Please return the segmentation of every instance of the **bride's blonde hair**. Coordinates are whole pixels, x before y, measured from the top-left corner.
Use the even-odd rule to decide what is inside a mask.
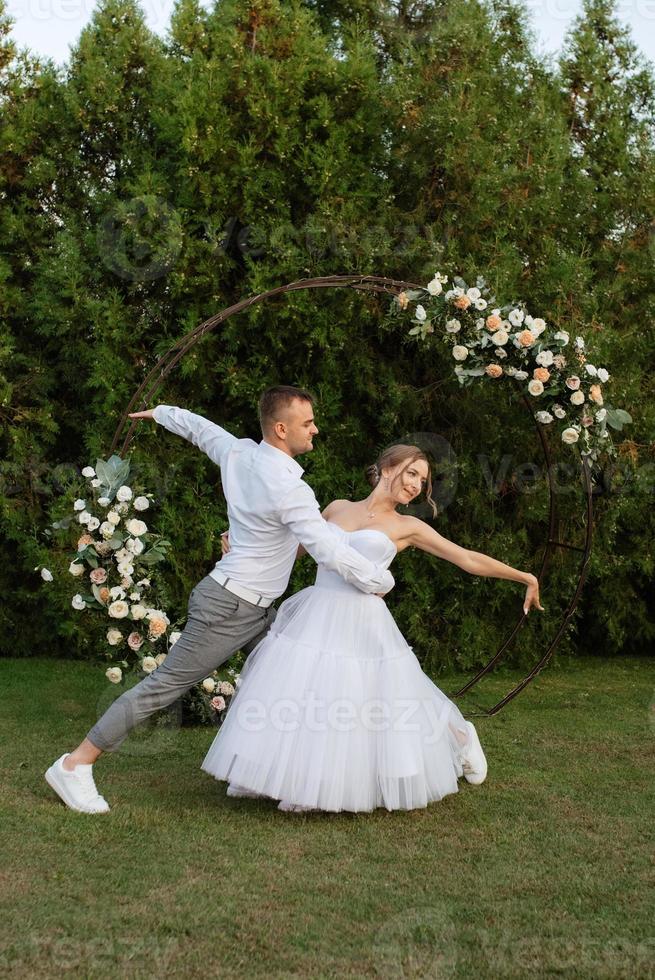
[[[393,444],[383,451],[375,462],[366,468],[365,475],[369,484],[374,488],[379,482],[384,468],[394,468],[405,461],[405,464],[394,479],[398,479],[410,465],[417,460],[424,460],[429,468],[426,480],[426,499],[432,509],[433,517],[437,517],[437,506],[432,497],[432,484],[430,466],[427,456],[419,447],[405,444]]]

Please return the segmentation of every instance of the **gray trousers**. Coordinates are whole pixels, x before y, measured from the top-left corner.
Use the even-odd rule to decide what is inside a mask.
[[[234,595],[208,575],[194,588],[189,598],[187,624],[181,636],[172,648],[163,664],[116,700],[89,731],[87,737],[96,747],[104,751],[115,751],[133,728],[156,711],[170,705],[197,683],[209,675],[240,648],[250,652],[268,630],[277,613],[272,605],[266,608],[258,607]]]

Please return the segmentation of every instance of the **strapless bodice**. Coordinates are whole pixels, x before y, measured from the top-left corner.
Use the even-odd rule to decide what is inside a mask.
[[[391,563],[396,555],[396,546],[386,533],[380,530],[372,528],[365,528],[347,532],[334,522],[328,521],[328,525],[336,534],[340,534],[352,548],[374,563],[386,569]],[[319,566],[315,582],[315,586],[357,592],[358,588],[346,582],[339,573]]]

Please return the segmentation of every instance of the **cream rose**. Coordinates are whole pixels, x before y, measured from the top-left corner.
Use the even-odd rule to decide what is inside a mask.
[[[144,511],[148,509],[150,505],[148,498],[144,496],[139,496],[134,500],[133,505],[134,509],[138,511]]]
[[[458,361],[462,361],[466,359],[468,355],[469,351],[465,346],[461,345],[455,345],[452,352],[454,359]]]
[[[203,690],[208,693],[213,693],[215,689],[215,681],[211,678],[208,677],[203,680],[202,685]]]
[[[538,364],[544,367],[548,367],[552,365],[554,360],[554,355],[552,351],[548,350],[545,350],[538,353],[535,359]]]
[[[155,658],[151,656],[147,656],[142,659],[141,665],[144,672],[148,673],[152,673],[158,666]]]
[[[133,619],[138,621],[144,619],[147,611],[145,606],[139,603],[131,606],[131,614]]]
[[[111,524],[115,526],[119,524],[121,519],[121,515],[114,510],[112,510],[107,513],[107,521],[111,523]]]
[[[530,394],[534,396],[538,396],[542,394],[544,390],[543,384],[540,380],[532,379],[528,384],[528,390]]]
[[[573,444],[577,442],[579,438],[579,433],[574,427],[570,427],[565,429],[562,433],[562,441],[567,444]]]
[[[494,343],[498,346],[503,346],[508,342],[509,338],[509,334],[505,330],[501,328],[494,333],[491,338]]]
[[[461,324],[459,320],[454,318],[447,321],[445,325],[446,331],[450,333],[455,333],[459,332],[461,328]]]
[[[157,665],[160,666],[163,664],[166,659],[167,655],[166,653],[159,653],[155,658]]]
[[[553,416],[547,411],[538,411],[535,416],[538,421],[543,424],[550,424],[553,420]]]
[[[82,469],[81,474],[86,478],[94,478],[96,475],[94,468],[90,466],[87,466]]]
[[[577,406],[582,405],[585,401],[585,397],[584,393],[580,390],[576,390],[571,394],[570,399],[571,403]]]
[[[104,521],[100,526],[100,532],[102,536],[106,541],[112,538],[115,532],[114,525],[108,521]]]
[[[146,533],[148,529],[146,524],[142,521],[132,517],[126,524],[127,531],[136,538]]]
[[[108,614],[113,618],[124,618],[128,616],[129,612],[129,604],[123,600],[115,600],[108,606]]]
[[[110,682],[115,684],[119,683],[122,679],[122,672],[121,668],[117,667],[111,667],[106,670],[105,675]]]
[[[123,636],[121,632],[114,628],[108,630],[106,635],[107,641],[111,646],[116,646],[120,644],[123,640]]]
[[[117,489],[116,498],[119,502],[125,502],[131,500],[133,495],[132,491],[130,487],[125,485],[123,485]]]
[[[76,594],[73,598],[71,604],[73,608],[79,611],[86,609],[86,604],[84,600],[80,594]]]
[[[78,563],[74,561],[69,566],[69,571],[73,576],[77,577],[83,574],[85,569],[83,565]]]
[[[439,295],[442,291],[443,288],[440,280],[435,276],[427,285],[427,289],[429,294],[433,296]]]
[[[169,636],[169,646],[172,646],[178,641],[182,634],[180,631],[172,631]]]

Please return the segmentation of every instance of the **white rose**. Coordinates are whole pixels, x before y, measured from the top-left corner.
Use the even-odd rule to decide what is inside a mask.
[[[106,637],[107,641],[110,645],[115,646],[121,643],[123,639],[122,633],[118,630],[114,628],[110,628],[107,632]]]
[[[508,316],[510,323],[514,326],[519,326],[523,323],[524,317],[524,313],[518,309],[513,309]]]
[[[416,308],[415,315],[416,319],[420,322],[424,322],[426,320],[427,316],[426,312],[423,306],[419,304]]]
[[[139,537],[147,532],[147,525],[143,521],[133,518],[126,523],[127,531],[135,537]]]
[[[530,394],[534,396],[538,396],[543,393],[544,389],[543,383],[534,379],[529,382],[528,386],[528,390]]]
[[[203,689],[208,693],[213,693],[215,689],[215,681],[211,678],[207,678],[203,680],[202,685]]]
[[[134,509],[138,511],[144,511],[148,509],[150,505],[148,498],[144,496],[139,496],[134,500],[133,505]]]
[[[454,287],[451,292],[454,297],[458,298],[464,295],[464,291],[462,287]]]
[[[140,539],[136,538],[130,538],[126,541],[125,546],[128,551],[134,555],[139,555],[143,552],[145,547],[143,543]]]
[[[517,370],[514,374],[515,379],[520,381],[525,379],[528,378],[528,372],[521,370]]]
[[[580,350],[583,350],[585,347],[585,343],[584,339],[580,336],[577,336],[575,340],[575,347]]]
[[[485,310],[487,306],[487,301],[483,298],[477,298],[473,303],[475,308],[480,311]]]
[[[578,432],[574,427],[569,427],[562,432],[562,441],[567,444],[572,444],[577,442],[579,438]]]
[[[121,668],[117,667],[111,667],[106,670],[105,675],[110,682],[115,683],[120,683],[122,676],[122,672]]]
[[[114,525],[118,525],[120,523],[121,517],[115,510],[110,510],[107,515],[107,521]]]
[[[178,641],[182,634],[180,631],[174,631],[170,633],[169,640],[169,646],[172,646]]]
[[[530,318],[530,330],[537,336],[544,332],[546,325],[545,321],[541,318]]]
[[[129,612],[129,604],[123,600],[117,600],[109,604],[108,611],[109,616],[113,618],[124,618],[128,616]]]
[[[101,480],[97,478],[95,478],[90,481],[92,487],[94,488],[98,488],[101,484]]]
[[[116,499],[121,502],[130,501],[133,495],[131,488],[128,486],[124,485],[119,487],[116,494]]]
[[[476,287],[471,287],[467,289],[466,294],[467,296],[472,302],[478,299],[481,295],[480,289]]]
[[[536,417],[539,422],[543,424],[547,424],[553,422],[553,415],[546,411],[540,411],[536,413]]]
[[[595,415],[596,421],[602,422],[606,419],[607,413],[606,409],[602,407]]]
[[[98,503],[101,507],[105,508],[109,506],[110,502],[110,498],[106,497],[101,497],[99,498],[98,499]]]
[[[445,327],[447,332],[452,333],[458,332],[461,328],[461,324],[459,320],[455,319],[451,319],[446,322]]]
[[[606,383],[609,379],[609,374],[605,368],[599,368],[597,372],[598,379],[602,383]]]
[[[455,345],[453,349],[453,357],[458,361],[462,361],[466,359],[468,355],[469,351],[465,346],[461,345]]]
[[[81,474],[86,478],[91,478],[96,476],[94,468],[90,466],[87,466],[82,469]]]
[[[427,289],[429,294],[433,296],[439,295],[442,291],[442,285],[440,280],[435,276],[427,285]]]
[[[564,346],[569,343],[570,338],[568,332],[564,331],[558,331],[553,335],[553,339],[562,341]]]
[[[575,405],[582,405],[585,401],[585,397],[584,393],[580,390],[576,390],[571,394],[570,399],[571,403]]]
[[[145,618],[147,612],[146,607],[141,604],[136,604],[131,607],[131,612],[133,620],[140,620]]]
[[[43,567],[40,572],[41,577],[43,581],[48,582],[53,582],[53,576],[49,569]]]
[[[78,520],[80,524],[86,524],[90,520],[92,515],[88,511],[84,510],[78,515]]]
[[[73,598],[71,604],[74,609],[78,610],[82,610],[86,608],[86,604],[81,595],[77,593]]]
[[[505,358],[508,356],[506,351],[502,348],[497,348],[494,352],[496,356],[497,357],[501,359]]]
[[[110,589],[110,595],[113,600],[120,599],[125,599],[125,593],[123,589],[119,586],[115,586]]]
[[[554,415],[559,419],[563,419],[566,415],[566,411],[562,406],[558,405],[553,405],[553,411]]]
[[[90,517],[89,521],[87,523],[87,528],[89,532],[91,532],[99,528],[100,522],[98,518],[94,517]]]
[[[149,673],[153,672],[158,666],[157,662],[155,658],[151,656],[147,656],[142,659],[141,665],[144,672]]]
[[[536,357],[536,362],[540,365],[546,367],[552,365],[554,356],[552,351],[548,350],[544,350],[539,353]]]
[[[75,511],[84,511],[86,507],[86,503],[83,499],[79,498],[75,500],[73,507]]]
[[[584,363],[584,367],[586,371],[590,376],[595,377],[597,374],[597,370],[594,365],[589,363]]]
[[[502,329],[498,329],[493,335],[492,333],[491,339],[497,346],[501,346],[505,345],[508,341],[509,337],[508,333]]]
[[[114,525],[108,521],[104,521],[100,526],[100,532],[102,536],[106,540],[110,539],[114,536],[115,530]]]
[[[77,577],[83,574],[85,570],[83,565],[74,561],[69,564],[69,573]]]
[[[136,583],[138,587],[142,587],[147,588],[150,586],[150,581],[148,578],[144,578]]]
[[[125,502],[121,502],[116,505],[116,509],[118,513],[122,515],[126,514],[129,510],[129,504]]]
[[[134,566],[130,562],[126,561],[122,561],[117,564],[117,569],[119,574],[123,577],[129,577],[133,575],[134,570]]]

